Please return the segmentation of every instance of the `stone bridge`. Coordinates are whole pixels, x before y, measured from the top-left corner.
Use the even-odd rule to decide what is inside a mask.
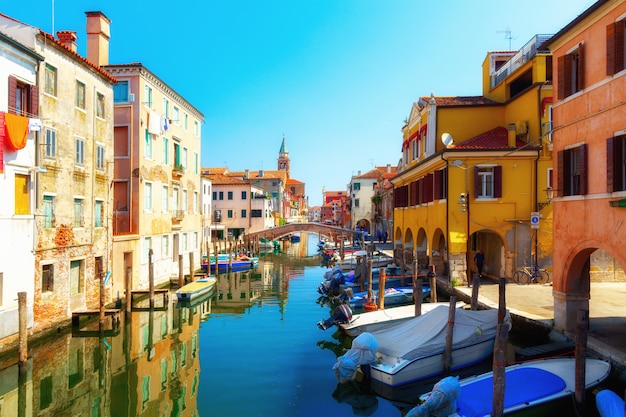
[[[320,223],[291,223],[289,224],[247,234],[245,238],[253,241],[263,237],[269,240],[273,240],[277,238],[297,232],[307,232],[316,233],[330,237],[334,239],[339,236],[343,236],[347,239],[351,240],[354,234],[359,233],[354,230]]]

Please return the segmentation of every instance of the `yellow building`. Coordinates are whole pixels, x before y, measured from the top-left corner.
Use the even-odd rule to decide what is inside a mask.
[[[398,174],[392,181],[394,188],[394,253],[409,268],[416,257],[420,268],[432,265],[438,274],[448,274],[454,284],[468,283],[469,271],[476,271],[474,257],[477,251],[484,250],[485,262],[483,274],[492,277],[510,277],[520,266],[531,266],[535,261],[542,267],[550,267],[552,246],[551,213],[547,191],[551,185],[552,163],[549,135],[552,94],[550,53],[538,49],[547,36],[537,35],[519,51],[489,52],[483,63],[483,96],[459,97],[422,97],[412,108],[403,130],[402,157]]]

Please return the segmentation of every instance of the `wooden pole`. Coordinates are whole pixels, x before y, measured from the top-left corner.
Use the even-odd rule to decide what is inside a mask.
[[[217,278],[219,274],[218,267],[218,262],[217,264],[218,256],[218,242],[214,243],[214,257],[215,265],[214,274]],[[209,258],[208,270],[207,272],[210,276],[211,263],[210,256]]]
[[[499,323],[504,322],[506,315],[506,309],[507,311],[506,302],[506,278],[501,277],[499,280],[499,300],[498,321]]]
[[[413,281],[413,294],[414,298],[415,310],[414,316],[417,317],[421,315],[423,297],[421,295],[423,291],[423,283],[422,279],[417,277],[417,274],[414,274]]]
[[[27,360],[28,350],[27,341],[28,337],[27,322],[27,292],[18,292],[18,315],[19,325],[18,348],[19,354],[18,363],[19,373],[25,373],[27,370]]]
[[[384,267],[380,268],[379,269],[379,274],[378,295],[379,299],[378,300],[378,308],[382,310],[384,307],[385,287],[386,275],[386,271]]]
[[[580,309],[577,313],[577,318],[575,338],[575,404],[578,410],[582,411],[584,405],[585,399],[586,358],[587,354],[587,340],[589,325],[589,311]]]
[[[232,240],[229,244],[228,257],[228,270],[229,272],[232,271],[233,250],[233,245]]]
[[[345,256],[344,243],[343,239],[341,239],[340,244],[340,259],[343,260],[344,260]]]
[[[448,373],[450,371],[452,364],[452,351],[453,343],[454,325],[456,309],[456,296],[450,296],[448,322],[446,330],[446,342],[444,360],[444,373]]]
[[[105,319],[105,290],[104,277],[101,271],[95,271],[99,277],[99,290],[100,294],[99,295],[99,331],[102,331],[104,329]]]
[[[372,280],[372,271],[373,273],[372,264],[373,259],[370,256],[368,259],[367,275],[368,283],[368,303],[370,303],[371,305],[373,294],[372,287],[373,289]],[[384,296],[384,291],[383,293],[383,298]]]
[[[189,254],[189,268],[190,278],[190,282],[193,282],[194,280],[195,271],[194,262],[194,255],[193,251],[190,251]]]
[[[413,270],[412,270],[414,289],[414,302],[416,305],[416,309],[417,307],[418,299],[422,299],[423,298],[421,292],[417,293],[418,289],[416,289],[415,285],[417,282],[418,272],[418,268],[417,253],[415,250],[414,254],[413,263]],[[417,312],[416,311],[416,316],[418,316]],[[421,311],[421,305],[420,307],[420,313]],[[423,286],[422,289],[423,291]]]
[[[430,274],[430,280],[429,278],[430,288],[430,294],[431,302],[436,303],[437,301],[437,282],[436,277],[434,274]]]
[[[126,286],[126,304],[125,309],[127,316],[128,317],[131,313],[132,304],[131,306],[132,293],[132,267],[128,266],[126,268],[126,278],[125,282]]]
[[[478,297],[479,293],[480,277],[478,274],[473,274],[473,284],[471,300],[471,310],[475,312],[478,308]]]
[[[151,310],[154,306],[154,272],[153,255],[153,251],[151,248],[148,255],[149,259],[149,303]]]
[[[508,323],[500,322],[497,326],[497,331],[494,349],[493,364],[493,392],[492,411],[491,415],[495,417],[503,416],[504,404],[504,398],[506,382],[506,378],[505,371],[506,349],[508,337],[509,327]]]
[[[183,265],[183,255],[179,253],[178,260],[178,271],[179,279],[178,284],[179,288],[183,286],[185,283]]]

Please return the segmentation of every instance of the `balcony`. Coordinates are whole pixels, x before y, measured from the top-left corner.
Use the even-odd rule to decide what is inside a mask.
[[[550,53],[550,51],[540,51],[539,48],[544,42],[552,37],[552,35],[536,35],[513,56],[501,67],[498,70],[491,74],[491,88],[493,88],[524,64],[532,59],[537,53]]]
[[[172,222],[178,223],[182,221],[184,217],[185,213],[184,210],[173,210],[172,213]]]
[[[184,172],[184,168],[182,164],[175,164],[172,170],[172,177],[175,178],[179,179],[183,176]]]

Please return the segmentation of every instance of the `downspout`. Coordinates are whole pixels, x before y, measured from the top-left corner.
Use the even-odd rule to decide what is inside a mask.
[[[446,254],[447,260],[448,266],[447,264],[448,275],[450,283],[452,282],[452,278],[450,274],[450,269],[449,242],[450,238],[449,231],[449,160],[445,158],[441,153],[440,158],[445,161],[446,165],[446,185],[445,183],[446,189]]]
[[[539,187],[538,180],[538,162],[541,156],[541,153],[543,149],[543,136],[541,118],[542,120],[542,96],[541,94],[542,88],[549,82],[546,80],[539,86],[537,91],[538,115],[539,136],[540,140],[540,146],[537,152],[537,156],[534,162],[534,166],[535,182],[534,192],[535,210],[539,213],[538,188]],[[535,229],[534,234],[534,265],[538,264],[538,231],[539,230]]]

